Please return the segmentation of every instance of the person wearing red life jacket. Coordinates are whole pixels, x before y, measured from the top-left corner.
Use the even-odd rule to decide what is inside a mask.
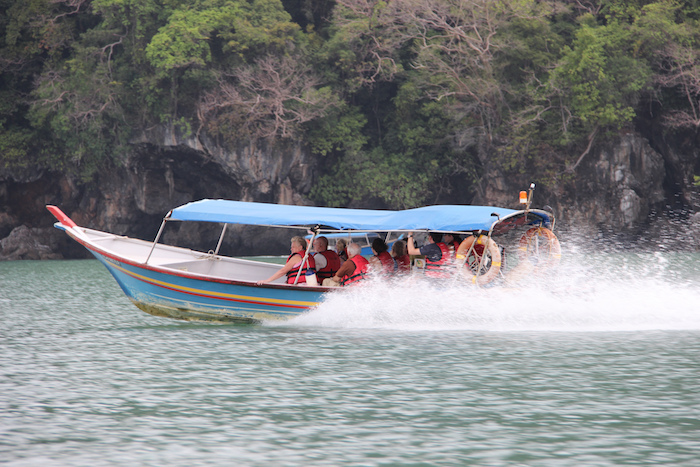
[[[341,265],[341,260],[338,254],[334,251],[328,249],[328,239],[324,236],[320,236],[313,240],[313,246],[315,253],[313,256],[314,258],[316,269],[316,276],[321,284],[324,279],[331,278],[339,269]]]
[[[452,260],[455,260],[457,251],[460,245],[462,240],[458,234],[447,233],[443,235],[443,243],[445,243],[450,251],[450,256]]]
[[[406,252],[406,243],[402,240],[398,240],[394,242],[392,248],[391,255],[396,262],[397,266],[397,273],[401,274],[409,272],[411,268],[410,263],[410,256]]]
[[[407,247],[409,255],[424,255],[426,260],[425,275],[429,277],[438,278],[443,278],[450,277],[450,272],[448,268],[450,264],[450,253],[448,247],[442,241],[442,233],[429,232],[428,239],[428,243],[418,248],[415,245],[412,234],[408,234],[408,240]]]
[[[396,262],[389,252],[386,243],[380,238],[375,238],[372,243],[372,250],[375,255],[368,259],[373,271],[383,274],[393,274],[397,271],[397,266]]]
[[[306,271],[315,269],[315,262],[313,256],[309,255],[305,259],[307,245],[306,240],[302,237],[296,236],[291,239],[290,251],[291,252],[284,266],[267,279],[256,282],[259,285],[273,281],[285,275],[287,276],[286,284],[306,285]],[[301,273],[298,272],[301,267]]]
[[[337,285],[347,286],[354,285],[363,280],[369,271],[369,263],[361,254],[361,247],[357,244],[352,242],[347,245],[348,259],[343,264],[337,273],[331,278],[323,281],[323,285],[328,286],[339,286]]]

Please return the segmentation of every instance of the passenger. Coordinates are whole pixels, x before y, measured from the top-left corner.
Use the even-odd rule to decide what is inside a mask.
[[[306,271],[315,269],[315,263],[313,255],[309,255],[306,259],[297,280],[297,276],[305,256],[307,245],[307,241],[302,237],[296,236],[291,239],[291,244],[290,248],[291,252],[284,266],[267,279],[256,282],[259,285],[273,281],[285,275],[287,276],[286,284],[296,284],[301,285],[306,283]]]
[[[327,286],[336,286],[340,285],[345,286],[353,285],[362,280],[368,272],[369,267],[369,263],[361,254],[361,247],[357,244],[352,242],[347,245],[348,259],[341,267],[337,273],[332,278],[324,280],[322,285]]]
[[[341,261],[339,255],[334,251],[328,249],[328,239],[324,236],[320,236],[313,240],[313,247],[315,252],[314,257],[316,268],[316,274],[319,282],[322,283],[323,280],[334,276],[341,266]]]
[[[346,249],[347,245],[347,241],[341,238],[337,240],[336,245],[336,252],[340,258],[341,260],[341,264],[347,261],[348,257]]]
[[[447,246],[450,251],[452,260],[455,260],[457,251],[462,240],[458,234],[447,233],[443,235],[443,241]]]
[[[402,240],[397,240],[392,247],[391,255],[396,262],[397,266],[397,273],[403,273],[410,272],[410,256],[406,252],[406,243]]]
[[[375,238],[372,243],[372,250],[375,255],[369,258],[369,262],[374,271],[379,271],[383,274],[392,274],[396,272],[397,268],[397,263],[388,251],[388,248],[384,240],[380,238]]]
[[[424,255],[426,260],[426,276],[437,278],[443,278],[451,276],[447,268],[450,262],[450,253],[448,248],[442,241],[442,233],[429,232],[428,243],[418,248],[415,246],[412,234],[408,234],[408,253],[411,255]]]

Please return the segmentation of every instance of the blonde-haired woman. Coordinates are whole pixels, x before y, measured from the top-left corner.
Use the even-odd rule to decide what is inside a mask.
[[[286,284],[292,284],[306,284],[306,276],[307,270],[315,270],[315,262],[312,255],[308,255],[305,262],[304,261],[307,245],[306,240],[302,237],[296,236],[291,239],[290,249],[291,253],[288,258],[284,266],[267,279],[256,282],[259,285],[273,281],[285,275],[287,276]],[[298,272],[301,267],[301,273]],[[304,263],[302,268],[302,261]],[[297,274],[299,277],[297,281]]]

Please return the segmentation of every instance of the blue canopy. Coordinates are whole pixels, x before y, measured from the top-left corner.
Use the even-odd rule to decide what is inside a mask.
[[[309,227],[320,226],[340,230],[381,231],[403,231],[426,230],[451,232],[485,230],[489,231],[496,220],[522,212],[504,208],[481,206],[438,205],[399,211],[355,209],[288,205],[205,199],[187,204],[172,210],[170,219],[185,221],[200,221],[252,225]]]

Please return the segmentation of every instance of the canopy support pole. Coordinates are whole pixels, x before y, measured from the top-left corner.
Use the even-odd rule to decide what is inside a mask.
[[[148,262],[154,250],[156,245],[160,238],[167,220],[170,214],[170,211],[168,214],[163,220],[153,244],[145,261],[144,264],[148,264]]]
[[[529,190],[526,207],[525,209],[526,213],[530,210],[530,206],[532,202],[533,197],[533,193],[535,189],[535,183],[531,183],[529,189]]]
[[[314,239],[318,234],[321,227],[317,226],[312,230],[312,237],[308,243],[302,262],[300,266],[293,285],[297,285],[302,271],[304,267],[308,260],[310,250],[313,244]]]
[[[225,223],[221,234],[217,244],[216,251],[215,249],[214,255],[218,255],[225,233],[226,233],[228,224],[226,223]]]

